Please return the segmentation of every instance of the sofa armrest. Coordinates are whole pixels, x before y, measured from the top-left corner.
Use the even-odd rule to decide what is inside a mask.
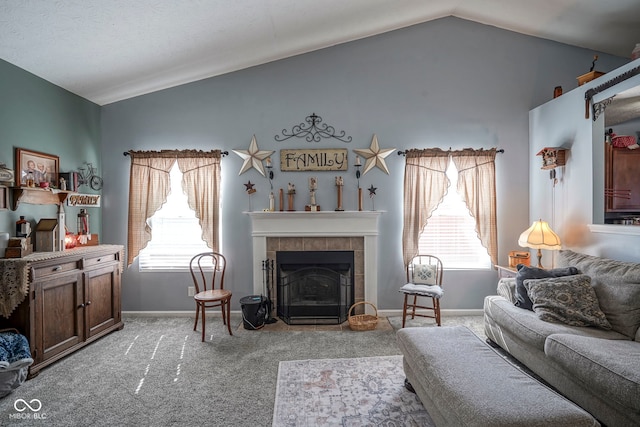
[[[515,305],[516,300],[515,293],[516,287],[516,283],[515,278],[503,278],[499,280],[497,288],[497,293]]]

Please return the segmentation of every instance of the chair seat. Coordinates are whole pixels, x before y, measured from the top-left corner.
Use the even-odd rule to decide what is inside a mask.
[[[425,285],[421,284],[407,283],[398,291],[406,294],[415,295],[427,296],[431,297],[438,298],[442,297],[443,293],[442,287],[435,285]]]
[[[201,292],[195,295],[194,299],[198,301],[215,301],[222,300],[228,298],[232,296],[231,292],[227,290],[213,289],[215,290],[209,290]]]

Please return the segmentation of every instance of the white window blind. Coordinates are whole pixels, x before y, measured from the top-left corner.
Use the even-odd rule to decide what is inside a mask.
[[[184,271],[189,269],[189,262],[195,254],[212,251],[201,238],[202,231],[194,211],[189,208],[186,194],[182,193],[181,181],[182,175],[176,163],[171,170],[171,190],[166,202],[148,221],[152,229],[152,239],[139,255],[139,271]]]
[[[457,171],[454,164],[450,161],[446,174],[451,182],[448,192],[429,220],[419,239],[419,253],[435,255],[441,259],[445,269],[491,269],[490,257],[486,249],[482,245],[475,230],[475,222],[462,199],[457,192]]]

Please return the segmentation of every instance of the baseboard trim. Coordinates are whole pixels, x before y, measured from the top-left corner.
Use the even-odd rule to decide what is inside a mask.
[[[122,314],[126,316],[135,317],[191,317],[195,316],[195,311],[123,311]],[[440,314],[444,317],[451,316],[483,316],[483,309],[442,309]],[[382,317],[402,316],[402,309],[394,309],[392,310],[378,310],[378,315]],[[213,311],[211,312],[207,312],[207,316],[220,317],[220,311]],[[231,314],[242,315],[240,310],[233,311],[232,309]],[[429,313],[429,311],[425,311],[425,313]]]
[[[483,309],[441,309],[441,314],[443,317],[452,316],[481,316],[484,314]],[[394,309],[392,310],[378,310],[378,315],[383,317],[402,316],[402,309]],[[424,313],[428,314],[434,311],[417,310],[416,312]]]

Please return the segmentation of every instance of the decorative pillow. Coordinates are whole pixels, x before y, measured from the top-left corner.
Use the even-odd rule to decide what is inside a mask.
[[[562,323],[573,326],[593,326],[608,330],[612,329],[611,325],[600,308],[596,294],[591,285],[591,278],[583,274],[556,278],[530,279],[525,280],[524,284],[533,303],[533,310],[541,320],[557,323]]]
[[[437,266],[430,264],[413,264],[413,283],[418,284],[436,285],[436,272]]]
[[[574,252],[570,250],[559,250],[558,261],[560,265],[572,265],[577,267],[581,272],[590,276],[592,281],[592,285],[597,295],[600,307],[611,324],[613,330],[633,339],[640,336],[640,295],[640,263],[634,262],[625,262]]]
[[[574,267],[559,268],[546,270],[540,268],[527,266],[523,264],[517,264],[516,285],[516,301],[515,305],[521,308],[529,310],[533,310],[531,300],[524,285],[524,280],[531,279],[539,279],[574,275],[579,273],[578,269]]]

